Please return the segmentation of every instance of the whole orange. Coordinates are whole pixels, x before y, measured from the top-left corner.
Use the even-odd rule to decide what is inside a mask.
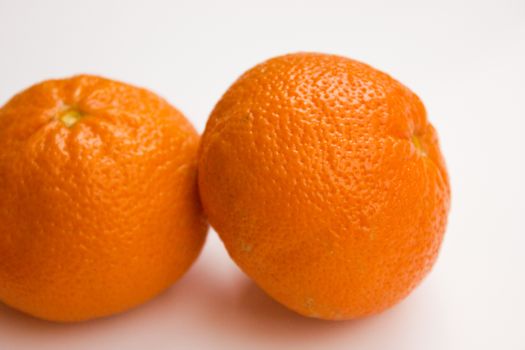
[[[202,203],[209,220],[220,236],[233,260],[273,298],[300,314],[325,319],[351,319],[378,312],[394,304],[407,295],[429,271],[436,259],[446,225],[450,194],[448,178],[435,131],[427,119],[423,104],[415,94],[388,75],[362,63],[339,56],[310,53],[298,53],[271,59],[249,70],[230,87],[213,110],[202,138],[199,159],[199,185]]]
[[[203,244],[207,227],[198,198],[196,171],[199,136],[181,113],[161,98],[146,90],[98,77],[84,75],[62,80],[51,80],[33,86],[12,98],[0,111],[0,300],[15,308],[40,318],[57,321],[79,321],[118,313],[148,300],[168,287],[185,272],[197,256]]]

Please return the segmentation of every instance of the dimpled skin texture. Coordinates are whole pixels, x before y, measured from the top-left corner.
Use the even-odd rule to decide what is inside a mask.
[[[47,81],[34,86],[15,96],[0,111],[0,253],[0,300],[15,308],[40,318],[56,321],[80,321],[109,315],[126,310],[151,298],[169,286],[185,272],[197,256],[203,244],[207,228],[198,197],[196,171],[199,136],[180,112],[159,97],[145,90],[94,76],[78,76],[70,79]],[[83,114],[82,119],[69,128],[58,117],[71,108]]]
[[[209,221],[219,234],[232,258],[258,285],[279,302],[303,315],[325,319],[351,319],[379,312],[401,300],[421,281],[435,262],[446,225],[450,194],[448,177],[434,128],[427,120],[424,106],[416,95],[391,77],[367,65],[347,58],[323,54],[299,53],[271,59],[249,70],[232,85],[215,107],[202,138],[199,159],[199,187],[203,206]]]

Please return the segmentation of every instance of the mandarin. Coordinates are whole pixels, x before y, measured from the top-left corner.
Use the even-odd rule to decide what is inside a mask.
[[[212,112],[203,135],[199,155],[199,186],[202,203],[210,223],[218,233],[233,260],[269,295],[289,308],[303,315],[324,319],[352,319],[379,312],[395,304],[409,294],[427,274],[435,262],[445,229],[450,201],[449,180],[435,130],[428,120],[424,106],[418,97],[406,87],[386,74],[358,61],[334,55],[311,53],[297,53],[271,59],[247,71],[227,90]]]
[[[43,319],[66,322],[85,320],[115,314],[142,303],[163,291],[181,276],[195,260],[204,242],[207,226],[199,202],[196,178],[197,155],[199,136],[182,114],[163,99],[146,90],[95,76],[82,75],[67,79],[46,81],[31,87],[12,98],[0,111],[0,254],[0,301],[24,312]]]

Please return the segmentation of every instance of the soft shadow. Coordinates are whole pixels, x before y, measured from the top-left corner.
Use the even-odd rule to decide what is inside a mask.
[[[358,331],[376,318],[375,316],[359,320],[347,321],[328,321],[304,317],[286,308],[272,299],[254,283],[235,267],[232,263],[227,272],[219,273],[211,264],[206,267],[199,268],[188,282],[188,290],[192,289],[194,296],[204,302],[199,317],[205,320],[209,329],[213,329],[224,336],[250,339],[251,341],[275,344],[306,344],[312,341],[322,344],[323,340]]]
[[[0,338],[5,338],[5,335],[9,335],[9,337],[26,337],[30,336],[40,340],[44,340],[48,338],[53,339],[57,336],[70,335],[74,333],[87,332],[108,326],[124,320],[134,313],[140,313],[141,306],[135,309],[112,316],[104,318],[75,323],[61,323],[38,319],[34,317],[16,310],[4,304],[0,303]]]
[[[366,324],[370,320],[336,321],[329,321],[304,317],[286,308],[272,299],[267,295],[253,282],[247,280],[242,282],[240,286],[241,296],[236,306],[237,317],[231,325],[233,329],[243,326],[245,331],[254,338],[259,339],[266,339],[270,333],[276,343],[283,344],[310,344],[315,343],[322,344],[328,339],[332,339],[341,335],[347,335],[351,332],[355,332]]]
[[[287,309],[269,297],[242,273],[224,256],[214,256],[209,254],[201,257],[187,275],[167,291],[150,302],[122,314],[107,318],[75,324],[60,324],[38,320],[0,304],[0,337],[2,344],[13,345],[8,349],[29,348],[39,345],[47,345],[54,349],[68,349],[83,341],[90,344],[93,340],[118,339],[120,347],[131,349],[148,347],[157,342],[164,348],[166,344],[177,345],[177,341],[185,337],[198,343],[200,337],[217,343],[214,348],[235,348],[247,343],[257,345],[250,348],[307,348],[330,345],[335,339],[352,340],[362,337],[375,337],[379,328],[404,333],[399,329],[394,329],[406,315],[406,309],[397,307],[382,314],[356,321],[326,321],[303,317]],[[54,346],[58,338],[62,347]]]

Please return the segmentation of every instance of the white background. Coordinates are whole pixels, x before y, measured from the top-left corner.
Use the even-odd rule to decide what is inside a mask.
[[[432,273],[408,299],[382,315],[354,322],[325,322],[298,317],[266,297],[232,264],[214,231],[210,231],[203,254],[187,275],[163,295],[136,309],[116,317],[74,325],[59,325],[36,320],[0,305],[0,349],[233,349],[525,349],[525,184],[525,121],[525,1],[363,1],[266,1],[251,4],[247,1],[192,2],[188,1],[14,1],[0,0],[0,105],[21,89],[41,80],[84,72],[100,74],[152,89],[180,108],[201,132],[215,102],[236,77],[251,66],[274,55],[303,50],[337,53],[361,60],[393,75],[421,96],[438,131],[451,176],[453,197],[449,224],[441,255]]]

